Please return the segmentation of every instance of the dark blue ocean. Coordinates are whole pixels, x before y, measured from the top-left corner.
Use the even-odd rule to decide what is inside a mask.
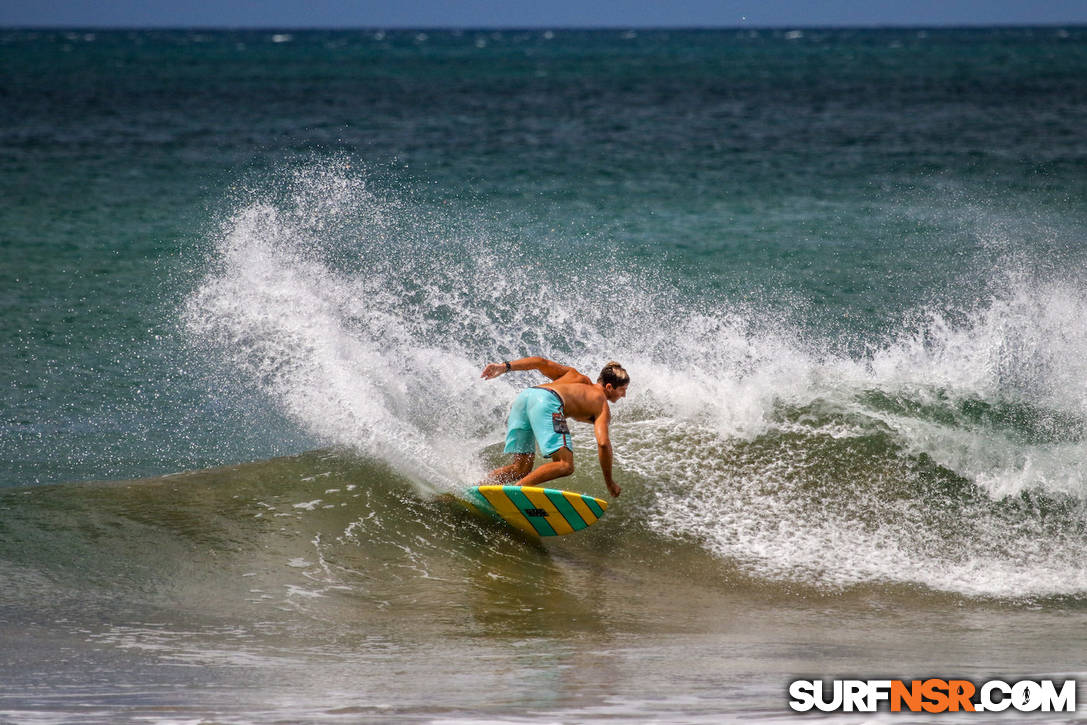
[[[795,677],[1087,676],[1087,158],[1087,28],[617,31],[0,31],[0,652],[0,722],[720,721],[791,720],[784,692]],[[617,479],[625,491],[593,529],[540,546],[481,523],[443,500],[501,462],[505,414],[518,389],[541,381],[527,373],[480,381],[483,365],[530,354],[566,362],[591,375],[612,358],[631,372],[630,395],[612,408]],[[574,427],[576,471],[563,487],[604,496],[590,427]]]

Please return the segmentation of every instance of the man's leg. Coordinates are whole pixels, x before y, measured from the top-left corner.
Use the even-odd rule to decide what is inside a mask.
[[[493,470],[486,478],[484,483],[495,485],[511,485],[527,475],[532,469],[534,461],[534,453],[526,454],[513,454],[512,464]]]
[[[567,448],[560,448],[551,457],[551,462],[542,465],[516,482],[518,486],[537,486],[548,481],[571,475],[574,470],[573,452]]]

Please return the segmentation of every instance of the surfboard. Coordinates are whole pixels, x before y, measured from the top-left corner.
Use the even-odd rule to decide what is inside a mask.
[[[605,501],[591,496],[563,490],[511,485],[484,485],[470,487],[462,494],[463,500],[484,514],[504,521],[520,531],[539,537],[561,536],[585,529],[597,521],[604,514],[609,504]]]

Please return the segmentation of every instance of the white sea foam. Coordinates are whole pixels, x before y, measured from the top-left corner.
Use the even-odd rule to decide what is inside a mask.
[[[1087,310],[1087,294],[1063,282],[1032,283],[1013,276],[987,301],[955,317],[932,309],[861,357],[846,357],[774,331],[752,334],[739,323],[722,325],[711,334],[682,338],[680,361],[698,367],[698,360],[712,360],[711,369],[728,371],[723,381],[711,380],[706,367],[687,380],[660,370],[648,383],[663,390],[688,385],[676,414],[630,430],[628,467],[663,485],[654,491],[653,526],[663,533],[693,538],[757,576],[801,580],[833,587],[880,581],[913,583],[973,595],[1012,596],[1080,594],[1087,590],[1087,543],[1083,539],[1087,476],[1087,341],[1081,323]],[[958,489],[948,493],[919,483],[925,476]]]
[[[214,345],[229,361],[239,376],[265,392],[276,405],[325,443],[346,446],[388,462],[425,488],[447,488],[461,475],[477,465],[461,444],[465,411],[457,398],[468,395],[477,405],[487,392],[472,394],[478,365],[455,349],[434,349],[411,329],[419,323],[393,305],[403,290],[381,270],[356,278],[334,270],[322,257],[321,234],[348,212],[380,229],[387,206],[377,204],[362,185],[351,183],[341,176],[316,173],[295,178],[288,210],[259,200],[245,205],[228,221],[218,242],[212,273],[189,301],[185,315],[189,332],[200,345]],[[449,436],[437,433],[449,426]]]

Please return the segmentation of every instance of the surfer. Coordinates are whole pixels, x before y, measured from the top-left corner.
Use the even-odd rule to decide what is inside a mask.
[[[598,450],[599,463],[609,492],[617,497],[622,490],[612,479],[613,454],[609,436],[610,404],[626,396],[630,376],[618,362],[610,362],[605,365],[595,383],[574,368],[540,357],[527,357],[516,360],[489,364],[483,369],[481,377],[489,380],[511,371],[538,370],[553,382],[522,390],[513,403],[507,422],[507,436],[504,452],[513,454],[512,463],[491,472],[487,478],[504,485],[515,483],[524,486],[535,486],[554,479],[571,475],[574,470],[572,446],[566,417],[593,424]],[[537,443],[542,454],[552,460],[532,471]]]

